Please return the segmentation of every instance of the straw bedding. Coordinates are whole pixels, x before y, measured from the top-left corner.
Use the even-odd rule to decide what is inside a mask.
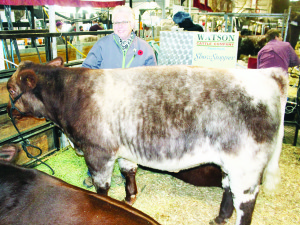
[[[162,224],[171,225],[179,225],[208,224],[210,220],[217,216],[222,196],[222,188],[217,188],[195,187],[171,176],[152,172],[139,168],[136,178],[139,192],[137,200],[133,206],[149,215]],[[293,225],[300,224],[300,194],[299,190],[300,180],[300,148],[292,146],[284,143],[280,160],[280,166],[282,177],[281,185],[277,191],[270,196],[261,191],[258,196],[253,217],[252,224],[269,225],[286,224]],[[47,162],[56,172],[55,176],[69,183],[87,189],[82,185],[83,180],[86,176],[87,169],[83,157],[78,157],[73,149],[68,148],[48,158]],[[124,184],[125,180],[121,176],[116,163],[114,170],[111,188],[108,195],[122,201],[125,196]],[[49,169],[43,165],[38,165],[37,169],[50,173]],[[236,214],[234,213],[232,217],[227,224],[232,225],[235,223]],[[96,191],[92,188],[87,190]]]

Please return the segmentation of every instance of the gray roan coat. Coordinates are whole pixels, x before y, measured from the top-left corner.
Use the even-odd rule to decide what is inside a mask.
[[[30,62],[23,62],[7,83],[7,88],[13,99],[23,93],[15,105],[21,111],[28,115],[47,118],[57,124],[73,142],[76,148],[81,149],[93,179],[98,194],[106,194],[109,188],[114,163],[118,158],[121,171],[134,179],[137,164],[165,171],[175,172],[208,163],[219,165],[224,173],[222,184],[227,193],[232,193],[234,207],[237,213],[236,225],[250,224],[255,203],[262,177],[266,188],[273,189],[280,181],[278,162],[281,150],[283,134],[283,122],[288,83],[286,73],[279,68],[259,70],[233,69],[214,69],[189,66],[166,66],[119,69],[94,70],[83,68],[63,68],[62,58],[57,58],[45,65],[41,65]],[[232,215],[232,209],[226,209],[226,195],[224,194],[219,215],[214,221],[220,224]],[[132,204],[136,197],[136,187],[126,187],[126,201]]]

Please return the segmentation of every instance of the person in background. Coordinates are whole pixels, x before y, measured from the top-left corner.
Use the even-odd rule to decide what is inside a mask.
[[[69,32],[76,32],[76,23],[75,22],[71,22],[71,26],[68,31]],[[72,42],[74,38],[74,36],[70,36],[69,42],[72,43]]]
[[[190,15],[191,14],[182,11],[178,11],[173,17],[173,21],[181,28],[184,28],[184,30],[189,31],[195,31],[202,32],[204,31],[203,27],[198,24],[194,24]]]
[[[98,25],[104,30],[105,30],[104,25],[103,23],[99,22],[98,21]]]
[[[218,32],[222,32],[222,26],[220,25],[218,25],[216,31]]]
[[[62,32],[63,23],[61,21],[57,21],[56,23],[56,27],[60,33],[61,32]]]
[[[83,26],[79,26],[79,30],[81,31],[85,31],[83,29]]]
[[[89,31],[93,31],[102,30],[104,29],[99,25],[97,20],[96,19],[92,21],[92,25],[89,29]]]
[[[56,23],[56,27],[58,32],[62,32],[63,23],[61,21],[57,21]],[[58,45],[63,44],[65,43],[63,37],[61,36],[56,38],[57,42],[56,44]]]
[[[153,50],[147,42],[136,36],[134,32],[135,24],[135,17],[134,12],[129,6],[116,6],[112,12],[113,33],[104,37],[97,41],[88,54],[82,65],[84,67],[94,69],[101,69],[124,68],[144,66],[156,66],[157,64],[155,55]],[[83,182],[85,186],[89,188],[93,186],[91,177],[89,176]]]
[[[292,47],[289,42],[283,42],[280,31],[276,29],[270,29],[266,34],[266,39],[268,43],[258,52],[257,63],[257,67],[258,69],[262,68],[277,67],[282,67],[287,73],[288,71],[288,67],[292,67],[297,66],[300,64],[300,62],[299,58]]]
[[[157,65],[155,55],[153,50],[148,43],[135,35],[134,30],[135,26],[135,22],[134,11],[130,7],[126,6],[116,6],[112,13],[113,31],[115,32],[102,38],[96,42],[88,54],[82,65],[84,67],[95,69],[122,68],[134,67],[141,66],[153,66]]]

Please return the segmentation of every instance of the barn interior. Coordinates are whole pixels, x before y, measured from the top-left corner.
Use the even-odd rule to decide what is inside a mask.
[[[24,5],[14,0],[0,0],[0,36],[2,47],[0,51],[0,146],[9,143],[21,144],[25,141],[36,147],[30,147],[20,153],[17,164],[21,166],[38,169],[51,175],[53,170],[55,176],[75,186],[95,192],[94,187],[88,188],[82,184],[87,175],[87,167],[83,157],[78,156],[64,133],[51,121],[30,117],[16,120],[16,129],[6,110],[9,97],[6,86],[8,80],[16,70],[19,63],[28,60],[37,63],[45,63],[60,55],[64,60],[64,67],[80,67],[90,50],[99,39],[114,32],[111,12],[116,5],[129,5],[135,12],[136,35],[149,43],[155,53],[158,65],[175,65],[182,64],[221,68],[233,68],[256,69],[258,51],[266,44],[265,33],[272,28],[280,30],[284,41],[289,42],[300,57],[300,13],[300,1],[284,0],[240,0],[236,1],[228,0],[157,0],[151,1],[147,0],[95,1],[63,1],[22,1]],[[184,224],[206,224],[218,214],[223,191],[218,187],[198,187],[180,180],[169,174],[140,167],[137,174],[138,198],[133,206],[151,216],[161,224],[171,225]],[[288,68],[289,80],[288,99],[285,112],[284,135],[280,164],[282,179],[280,188],[270,196],[260,191],[253,215],[252,224],[300,224],[300,196],[299,192],[300,156],[300,144],[299,135],[300,117],[299,66]],[[202,51],[194,46],[194,32],[185,31],[172,21],[173,15],[180,10],[190,14],[193,22],[203,27],[203,35],[215,32],[235,35],[233,58],[228,65],[213,63],[207,65],[197,64],[193,61],[194,51]],[[122,201],[125,196],[124,181],[116,162],[109,196]],[[99,31],[88,31],[95,19],[103,29]],[[63,22],[63,28],[59,31],[54,28],[57,21]],[[226,223],[230,225],[235,223],[235,213]],[[76,22],[76,31],[69,32],[72,22]],[[65,41],[60,44],[55,41],[61,38]],[[71,44],[70,37],[74,37]]]

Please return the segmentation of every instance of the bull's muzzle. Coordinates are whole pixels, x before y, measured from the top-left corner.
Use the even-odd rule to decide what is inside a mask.
[[[21,93],[14,99],[13,100],[10,94],[9,97],[10,101],[8,102],[7,111],[7,112],[10,118],[22,118],[20,117],[25,116],[25,113],[21,112],[15,105],[16,101],[24,94],[22,93]]]

